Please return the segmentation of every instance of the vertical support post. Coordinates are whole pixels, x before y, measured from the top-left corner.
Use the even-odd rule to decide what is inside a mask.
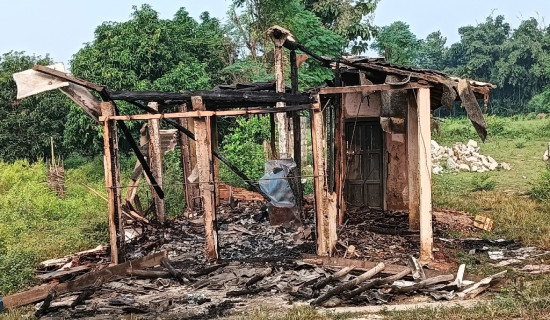
[[[274,44],[274,58],[275,62],[274,64],[275,72],[276,92],[285,93],[284,68],[283,45],[286,39],[286,36],[282,36],[278,38],[272,35],[272,39]],[[279,158],[290,158],[290,141],[288,138],[288,130],[289,122],[286,113],[277,113],[276,115],[279,135],[278,139],[279,143]],[[285,107],[285,102],[277,102],[275,107]]]
[[[199,187],[204,215],[206,250],[207,257],[211,259],[218,259],[218,253],[217,233],[215,229],[215,188],[213,181],[212,148],[211,147],[211,130],[210,117],[202,117],[194,119],[194,125],[197,153],[197,167],[199,178]],[[201,96],[194,96],[191,98],[194,111],[204,111],[205,107]]]
[[[220,151],[219,150],[218,141],[217,120],[215,116],[210,118],[210,122],[211,142],[212,150],[216,152]],[[213,169],[215,186],[216,190],[219,190],[220,171],[219,160],[217,157],[213,157],[212,162],[213,160]],[[220,194],[215,192],[215,205],[218,206],[221,204],[220,199]]]
[[[180,153],[182,169],[182,176],[186,206],[184,214],[187,218],[189,212],[196,209],[195,199],[198,198],[199,194],[198,184],[192,183],[187,179],[191,174],[194,167],[192,160],[192,155],[191,143],[193,143],[189,137],[182,133],[178,132],[180,143]],[[184,127],[190,129],[190,124],[194,120],[191,118],[179,118],[179,124]],[[182,104],[178,107],[180,112],[185,112],[189,110],[186,104]]]
[[[298,176],[296,179],[297,193],[297,209],[301,214],[302,210],[303,190],[301,180],[302,173],[301,156],[301,151],[302,147],[301,140],[301,127],[300,112],[296,111],[292,113],[293,135],[293,153],[297,168]],[[291,77],[291,86],[293,95],[298,93],[298,70],[297,59],[295,50],[291,50],[290,55]]]
[[[271,159],[278,159],[279,157],[276,146],[276,141],[275,126],[276,128],[275,115],[272,113],[269,114],[270,124],[270,137]]]
[[[317,255],[332,255],[332,253],[337,241],[336,227],[337,223],[336,198],[336,194],[328,190],[326,175],[326,161],[324,157],[325,151],[325,146],[323,142],[324,127],[323,114],[320,108],[319,102],[314,104],[311,113],[311,122],[314,180],[314,190],[316,217],[317,241]]]
[[[336,203],[338,219],[338,224],[341,225],[344,223],[345,215],[345,210],[343,198],[343,181],[344,171],[343,166],[345,159],[344,153],[345,139],[345,121],[341,94],[336,94],[334,102],[335,109],[334,118],[334,176],[335,184],[334,189],[336,193]],[[335,86],[342,86],[342,82],[340,68],[339,64],[337,64],[335,79]]]
[[[420,230],[420,260],[425,261],[433,260],[432,200],[431,183],[431,145],[430,116],[430,88],[418,89],[416,98],[409,93],[409,103],[407,125],[407,138],[409,177],[409,222],[411,230]]]
[[[409,189],[408,187],[409,199],[409,229],[412,231],[418,231],[420,228],[420,196],[419,173],[419,169],[420,165],[419,160],[419,131],[418,127],[419,123],[419,118],[417,102],[413,94],[413,91],[409,91],[409,98],[407,120],[407,129],[408,177]]]
[[[322,127],[323,123],[322,114],[319,103],[315,103],[311,111],[311,122],[312,150],[313,158],[314,192],[316,216],[317,244],[317,255],[328,255],[327,239],[328,237],[327,226],[325,223],[324,210],[325,205],[324,201],[323,190],[324,183],[323,182],[324,177],[323,160]]]
[[[161,147],[160,124],[159,119],[148,119],[149,145],[149,160],[152,173],[158,185],[162,188],[163,182],[162,157]],[[164,199],[161,199],[157,194],[152,192],[156,215],[159,223],[164,225],[165,221],[165,206]],[[158,102],[149,102],[148,106],[158,112]]]
[[[422,88],[418,90],[417,102],[418,110],[418,129],[419,171],[420,201],[419,205],[420,225],[420,261],[429,261],[433,259],[433,240],[432,217],[432,184],[431,177],[432,173],[431,146],[431,131],[430,88]]]
[[[111,264],[117,264],[125,260],[124,241],[124,233],[122,217],[121,200],[120,166],[119,162],[118,143],[117,128],[116,121],[112,120],[106,120],[103,124],[104,150],[104,165],[106,186],[108,195],[109,228],[109,232],[111,252]],[[112,102],[101,102],[101,110],[102,116],[115,116],[115,109]]]

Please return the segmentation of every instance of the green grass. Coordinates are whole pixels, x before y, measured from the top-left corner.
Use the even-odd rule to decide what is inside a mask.
[[[495,220],[495,229],[491,232],[480,232],[479,235],[486,238],[497,238],[502,237],[519,241],[524,245],[534,245],[550,250],[550,206],[548,202],[535,199],[549,194],[550,175],[542,158],[550,138],[550,120],[546,119],[536,120],[519,117],[513,118],[488,117],[489,135],[485,143],[481,143],[467,119],[447,119],[441,126],[442,135],[433,137],[439,144],[450,146],[456,142],[466,143],[470,138],[479,142],[480,153],[491,156],[499,162],[508,162],[513,170],[488,172],[481,177],[478,173],[463,172],[437,175],[433,176],[433,199],[435,207],[457,209],[487,216]],[[432,309],[425,308],[412,311],[388,311],[381,314],[387,318],[396,320],[405,319],[532,319],[550,318],[550,275],[542,276],[528,276],[510,269],[507,278],[511,281],[511,285],[497,293],[488,301],[467,309],[459,307]],[[486,255],[480,254],[472,255],[458,251],[456,258],[458,263],[465,263],[469,272],[484,275],[491,274],[501,270],[490,266]],[[539,193],[536,198],[529,196],[534,187],[538,188]],[[484,182],[487,178],[495,182],[486,188]]]
[[[434,207],[469,211],[472,215],[481,214],[495,219],[495,229],[491,232],[479,232],[480,236],[487,238],[503,237],[520,241],[524,244],[550,249],[550,206],[544,195],[550,194],[550,174],[542,157],[550,137],[550,119],[504,118],[488,117],[489,135],[486,143],[481,143],[468,119],[446,119],[441,126],[441,136],[433,136],[442,145],[450,146],[457,141],[465,143],[470,139],[478,140],[481,153],[511,165],[512,171],[495,171],[481,175],[467,172],[433,175]],[[0,162],[0,295],[6,295],[32,283],[34,268],[39,261],[107,243],[107,212],[105,202],[82,186],[81,181],[105,195],[102,158],[92,160],[72,158],[67,160],[67,198],[59,200],[47,187],[45,181],[46,168],[43,163],[30,164],[24,161],[8,164]],[[467,310],[459,307],[432,310],[426,309],[403,312],[383,312],[382,315],[390,319],[435,319],[444,317],[450,319],[523,319],[550,318],[550,276],[527,276],[511,271],[508,277],[512,285],[493,296],[490,301]],[[295,307],[285,312],[273,313],[268,309],[258,308],[245,315],[230,318],[247,320],[266,319],[349,319],[358,315],[323,313],[309,307]],[[169,216],[178,215],[183,205],[177,152],[166,155],[165,181]],[[459,263],[466,263],[469,272],[485,275],[499,270],[487,266],[485,256],[460,253],[455,257]],[[135,164],[134,157],[121,160],[123,186]],[[26,311],[16,310],[0,315],[0,319],[16,319]],[[144,200],[150,198],[150,190],[145,186],[139,189]],[[539,192],[531,193],[535,186]],[[455,236],[460,237],[462,233],[456,232]]]
[[[224,318],[228,320],[338,320],[355,319],[361,315],[358,313],[340,313],[338,314],[330,312],[321,312],[310,306],[295,306],[284,312],[274,312],[268,308],[261,307],[254,310],[243,315]]]
[[[106,205],[104,201],[91,193],[79,183],[84,182],[98,190],[104,190],[102,169],[97,175],[97,163],[91,162],[77,169],[69,169],[66,173],[66,198],[62,200],[57,198],[54,192],[50,191],[46,184],[46,166],[42,163],[29,164],[25,161],[18,161],[13,164],[0,163],[0,295],[5,295],[15,291],[32,282],[36,265],[41,260],[60,256],[104,243],[108,241]]]

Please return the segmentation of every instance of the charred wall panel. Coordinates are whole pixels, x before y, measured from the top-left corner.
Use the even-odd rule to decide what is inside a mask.
[[[408,210],[408,182],[406,134],[400,133],[385,133],[386,137],[387,163],[386,196],[386,204],[388,210]]]

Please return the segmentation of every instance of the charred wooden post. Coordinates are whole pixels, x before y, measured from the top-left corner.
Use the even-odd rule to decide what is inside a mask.
[[[275,77],[276,87],[276,93],[285,93],[284,70],[284,66],[283,45],[287,38],[293,38],[289,31],[278,26],[274,26],[268,29],[268,33],[274,44]],[[278,141],[279,139],[279,154],[280,158],[289,158],[291,149],[288,137],[289,122],[286,113],[277,113],[278,132],[279,134]],[[285,107],[285,102],[277,102],[276,105],[277,108]]]
[[[116,121],[108,120],[103,123],[104,151],[104,162],[105,178],[108,196],[109,226],[109,230],[111,253],[111,264],[117,264],[125,260],[124,247],[124,233],[122,217],[121,198],[120,167],[119,163],[118,142]],[[115,109],[112,102],[102,102],[100,106],[101,110],[103,116],[111,116],[115,115]]]
[[[275,129],[276,125],[275,120],[275,114],[271,113],[269,114],[270,124],[270,143],[271,155],[271,159],[278,159],[279,157],[276,146],[276,138]]]
[[[417,90],[416,97],[410,97],[409,101],[408,116],[407,122],[408,132],[407,136],[408,142],[409,190],[409,221],[411,229],[420,229],[420,239],[421,243],[420,252],[420,260],[425,262],[433,259],[432,201],[431,186],[431,169],[432,165],[431,156],[430,105],[430,88],[421,88]]]
[[[182,171],[182,176],[186,206],[185,211],[187,216],[189,211],[194,211],[196,208],[195,199],[199,198],[199,193],[198,184],[190,182],[188,178],[191,174],[196,163],[196,157],[194,143],[191,139],[180,131],[178,131],[181,152],[180,152]],[[191,118],[179,118],[179,125],[192,130],[192,122],[195,121]],[[182,104],[178,107],[180,112],[186,112],[188,108],[186,104]]]
[[[206,250],[207,257],[213,259],[218,259],[218,252],[217,233],[215,229],[215,188],[213,182],[213,173],[212,158],[210,117],[195,118],[194,124],[197,153],[197,167],[199,178],[199,187],[204,215]],[[194,96],[192,99],[193,110],[198,111],[205,110],[205,106],[200,96]]]
[[[336,210],[336,194],[328,191],[326,180],[326,170],[325,153],[323,141],[324,127],[323,114],[318,102],[314,104],[311,113],[311,123],[314,181],[314,192],[316,216],[317,244],[317,255],[331,255],[337,241],[336,226],[337,221]]]
[[[218,143],[217,121],[216,117],[210,117],[211,143],[213,153],[218,154],[219,148]],[[214,176],[215,190],[219,190],[220,170],[220,163],[218,157],[212,157],[213,165],[213,172]],[[215,205],[218,206],[220,205],[220,196],[218,192],[215,192]]]
[[[301,151],[302,147],[301,138],[301,125],[300,112],[295,110],[292,114],[293,136],[293,152],[294,158],[296,165],[296,170],[298,173],[298,177],[296,177],[297,197],[297,209],[301,214],[302,210],[303,190],[301,180],[302,173],[301,156],[302,152]],[[298,67],[296,53],[294,49],[290,53],[291,79],[291,94],[298,94]]]
[[[149,144],[149,159],[151,170],[158,186],[162,188],[163,181],[162,160],[160,128],[160,121],[157,119],[150,119],[148,122]],[[160,224],[164,224],[165,220],[165,204],[163,199],[153,192],[152,191],[156,216]],[[158,112],[158,103],[154,102],[151,102],[147,105]]]
[[[336,193],[336,201],[338,220],[339,225],[343,224],[345,216],[344,214],[343,185],[344,173],[343,164],[345,160],[345,155],[344,151],[345,143],[345,116],[343,111],[342,96],[340,93],[335,96],[334,133],[334,178],[335,184],[334,189]],[[338,63],[335,78],[335,86],[340,87],[342,84],[340,68]]]

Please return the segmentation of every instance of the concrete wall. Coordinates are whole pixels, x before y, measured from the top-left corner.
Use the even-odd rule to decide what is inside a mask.
[[[361,93],[344,93],[342,103],[344,107],[344,115],[346,119],[352,119],[356,117],[362,118],[367,117],[380,117],[381,97],[379,91],[368,96],[368,98],[363,96]]]

